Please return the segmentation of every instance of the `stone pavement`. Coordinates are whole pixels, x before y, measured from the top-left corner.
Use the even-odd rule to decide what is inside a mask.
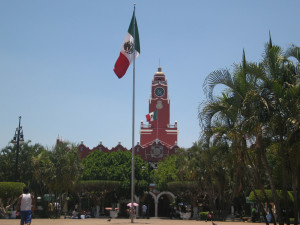
[[[104,218],[97,219],[93,218],[87,219],[33,219],[31,224],[34,225],[117,225],[128,224],[128,225],[132,224],[130,219],[113,219],[110,221]],[[199,225],[212,225],[211,221],[205,222],[206,221],[186,220],[177,220],[153,218],[148,219],[135,219],[133,224],[142,225]],[[261,223],[239,222],[224,222],[214,221],[218,225],[253,225],[264,224],[266,223]],[[20,220],[18,219],[0,219],[0,225],[20,225]]]

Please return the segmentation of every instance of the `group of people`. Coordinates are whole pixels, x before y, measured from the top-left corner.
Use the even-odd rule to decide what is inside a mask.
[[[144,204],[143,206],[142,204],[142,217],[144,218],[148,217],[146,218],[149,218],[149,216],[147,216],[147,211],[148,207]],[[133,217],[136,218],[136,208],[134,205],[133,210]],[[131,212],[131,207],[129,207],[127,211],[129,215],[130,219],[132,215]]]
[[[74,219],[80,219],[91,218],[91,214],[88,212],[84,211],[78,212],[76,208],[75,208],[72,213],[72,214],[71,218]]]
[[[23,194],[20,195],[17,202],[16,211],[16,215],[21,217],[21,225],[30,225],[32,220],[32,213],[35,209],[35,201],[34,197],[30,192],[29,194],[29,189],[26,187],[24,187],[23,190]],[[147,213],[148,207],[144,204],[142,207],[142,214],[143,218],[147,217],[148,219]],[[80,216],[76,209],[74,209],[74,210],[72,213],[72,217],[73,219],[77,219],[81,217],[78,216]],[[134,206],[134,217],[136,214],[136,210]]]
[[[48,205],[48,209],[50,218],[58,218],[60,209],[60,204],[57,202],[50,202]]]

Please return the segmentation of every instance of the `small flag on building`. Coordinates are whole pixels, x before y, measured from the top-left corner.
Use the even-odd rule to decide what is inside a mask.
[[[152,121],[157,120],[158,113],[157,115],[158,111],[157,110],[155,111],[150,113],[146,115],[146,118],[148,122]]]
[[[119,57],[116,62],[114,67],[114,71],[118,78],[122,78],[125,74],[129,66],[132,62],[134,57],[134,51],[135,53],[135,58],[139,57],[140,51],[139,34],[136,19],[134,13],[132,17],[132,18],[127,34],[123,43]]]

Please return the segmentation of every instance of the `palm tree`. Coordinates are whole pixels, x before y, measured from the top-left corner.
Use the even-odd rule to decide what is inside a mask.
[[[262,63],[265,73],[262,73],[261,79],[263,80],[261,87],[261,92],[260,96],[263,96],[269,107],[270,111],[270,116],[264,125],[266,131],[268,131],[272,138],[272,140],[277,147],[277,154],[279,155],[282,166],[282,187],[284,192],[285,200],[288,199],[288,189],[292,187],[288,182],[288,174],[292,174],[292,178],[294,186],[298,183],[298,170],[292,165],[297,165],[297,154],[295,155],[292,150],[292,146],[298,145],[299,141],[299,115],[300,111],[299,100],[299,86],[296,85],[299,81],[299,50],[297,47],[293,46],[284,53],[279,46],[273,46],[271,38],[265,49],[264,59]],[[295,192],[294,210],[296,215],[295,220],[296,224],[298,223],[296,217],[299,212],[298,207],[298,201],[297,192]],[[288,202],[286,200],[284,205],[286,211],[288,208]],[[290,59],[290,57],[294,57],[294,61]],[[289,217],[287,221],[289,225]]]
[[[294,198],[294,202],[295,224],[299,223],[298,219],[300,215],[299,209],[300,195],[298,189],[300,182],[300,156],[299,151],[300,129],[300,78],[299,74],[300,64],[300,60],[299,47],[292,45],[285,53],[285,57],[290,60],[285,64],[286,70],[291,80],[288,84],[288,82],[285,83],[286,93],[285,98],[287,99],[286,103],[287,103],[286,107],[289,111],[289,115],[286,120],[287,130],[287,148],[289,152],[290,165],[292,177],[292,186]]]
[[[267,173],[271,188],[276,192],[276,190],[271,172],[270,166],[267,160],[264,143],[264,124],[270,113],[268,103],[261,94],[260,87],[263,81],[261,77],[265,72],[263,66],[252,63],[248,63],[245,58],[245,54],[243,51],[243,60],[241,65],[236,65],[232,76],[228,70],[220,70],[212,72],[206,79],[204,85],[204,89],[207,93],[209,100],[200,111],[199,116],[206,134],[215,138],[221,135],[225,135],[230,142],[231,146],[237,154],[241,157],[240,159],[245,165],[245,169],[247,169],[246,165],[251,159],[248,152],[248,145],[253,141],[255,142],[257,159],[262,159]],[[223,92],[221,97],[214,99],[212,95],[214,87],[219,84],[225,85],[228,88]],[[277,209],[280,209],[279,199],[275,192],[274,199]],[[278,215],[279,221],[282,220]],[[220,133],[222,130],[226,132]],[[257,182],[261,183],[258,179]],[[258,161],[256,164],[259,165]],[[253,183],[251,186],[254,187]]]
[[[282,187],[287,199],[287,191],[291,187],[288,174],[292,174],[291,179],[294,192],[294,206],[295,216],[298,217],[299,211],[298,203],[300,194],[296,191],[299,184],[299,152],[297,155],[297,150],[299,147],[300,133],[299,126],[300,122],[299,118],[300,110],[299,101],[300,97],[299,84],[299,47],[292,46],[284,53],[280,46],[273,45],[270,36],[270,40],[266,45],[263,61],[258,64],[246,62],[244,53],[242,63],[235,68],[232,76],[228,70],[217,70],[208,75],[204,84],[204,89],[207,93],[208,99],[201,107],[199,115],[200,120],[205,133],[209,137],[218,138],[224,136],[230,141],[231,147],[237,147],[236,151],[244,149],[242,156],[246,157],[248,163],[252,162],[263,167],[253,167],[253,171],[257,181],[262,182],[257,177],[265,169],[273,195],[278,215],[279,224],[283,224],[281,213],[281,207],[277,193],[272,169],[267,158],[267,152],[274,148],[279,157],[282,168]],[[220,84],[226,85],[227,89],[223,92],[221,97],[215,98],[212,95],[215,86]],[[247,148],[252,141],[255,154],[250,157],[251,149]],[[287,201],[285,201],[285,209],[288,208]],[[297,217],[294,221],[297,223]]]
[[[48,189],[49,193],[54,193],[56,196],[56,201],[60,201],[60,205],[64,205],[68,193],[74,189],[81,176],[82,168],[77,147],[66,142],[59,142],[54,147],[53,151],[49,151],[43,150],[38,156],[34,157],[33,162],[35,168],[34,173],[36,180],[40,181],[40,187]]]

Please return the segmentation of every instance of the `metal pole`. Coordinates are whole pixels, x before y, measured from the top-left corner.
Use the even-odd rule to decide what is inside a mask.
[[[158,138],[158,108],[157,110],[157,140]]]
[[[17,182],[19,180],[18,171],[18,163],[19,149],[20,133],[21,115],[20,117],[19,115],[19,125],[17,129],[17,138],[16,136],[17,146],[16,158],[15,173],[15,181]]]
[[[147,203],[147,219],[149,219],[150,215],[149,214],[150,210],[149,203],[150,191],[150,187],[149,189],[150,181],[148,184],[148,188]],[[148,169],[148,175],[150,178],[150,165],[151,164],[147,163]]]
[[[134,144],[135,124],[135,40],[135,25],[136,27],[135,20],[136,22],[135,15],[135,6],[136,4],[134,2],[133,25],[133,37],[134,41],[133,46],[134,47],[133,52],[133,97],[132,116],[132,160],[131,182],[131,223],[135,222],[134,221],[134,210],[133,206],[134,198],[134,186],[135,188],[134,179],[135,176],[134,171]]]

